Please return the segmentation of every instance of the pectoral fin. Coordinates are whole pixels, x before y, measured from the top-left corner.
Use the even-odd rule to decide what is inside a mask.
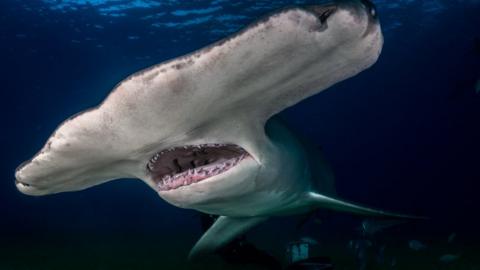
[[[227,244],[236,237],[244,233],[251,228],[266,220],[269,217],[234,217],[220,216],[215,222],[203,235],[197,242],[190,252],[189,259],[199,258],[199,256],[213,252],[218,249]]]
[[[320,194],[313,192],[309,192],[307,195],[309,204],[316,207],[334,210],[362,215],[374,216],[383,217],[404,218],[413,219],[426,219],[423,217],[419,217],[401,214],[383,211],[370,208],[351,203],[330,197]]]

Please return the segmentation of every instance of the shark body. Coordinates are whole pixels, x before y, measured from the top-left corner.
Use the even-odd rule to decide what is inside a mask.
[[[187,208],[221,216],[192,249],[191,256],[197,256],[217,249],[236,236],[272,216],[304,213],[316,208],[325,208],[361,214],[402,216],[356,205],[335,198],[332,175],[321,157],[311,159],[311,153],[283,124],[271,117],[282,110],[343,80],[353,76],[375,63],[381,51],[383,38],[374,6],[367,0],[343,0],[323,5],[284,9],[253,24],[233,36],[187,55],[160,64],[134,74],[119,83],[101,105],[76,115],[63,122],[52,135],[39,153],[16,170],[16,186],[21,192],[31,195],[39,195],[80,190],[112,180],[123,178],[138,178],[155,190],[161,198],[178,207]]]

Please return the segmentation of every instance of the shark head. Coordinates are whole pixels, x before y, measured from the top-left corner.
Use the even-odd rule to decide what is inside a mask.
[[[236,34],[192,53],[157,65],[133,74],[118,84],[99,106],[78,114],[64,121],[51,136],[39,153],[16,170],[16,186],[21,192],[31,195],[39,195],[80,190],[112,180],[123,178],[139,178],[154,189],[163,199],[179,207],[191,208],[210,213],[233,216],[260,215],[294,208],[299,195],[311,187],[311,174],[306,155],[300,144],[288,130],[270,118],[282,110],[368,68],[377,60],[382,48],[383,38],[373,5],[366,0],[358,1],[334,1],[330,4],[285,9],[267,16]]]

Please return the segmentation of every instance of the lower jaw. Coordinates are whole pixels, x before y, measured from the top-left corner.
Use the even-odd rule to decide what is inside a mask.
[[[201,181],[206,179],[210,177],[203,177],[196,175],[185,175],[187,176],[179,175],[181,176],[172,177],[172,179],[169,183],[161,184],[157,184],[157,190],[160,191],[167,191],[179,188],[183,186],[187,186]]]
[[[42,189],[29,185],[28,186],[23,184],[16,184],[16,186],[17,190],[24,194],[34,196],[40,196],[50,194],[52,193],[52,191],[47,189]]]

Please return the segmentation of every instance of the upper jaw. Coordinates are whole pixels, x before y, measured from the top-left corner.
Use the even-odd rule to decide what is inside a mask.
[[[193,185],[203,181],[222,174],[227,171],[232,169],[245,159],[251,157],[249,153],[241,147],[235,144],[212,143],[210,144],[186,145],[169,148],[156,153],[148,162],[146,166],[147,176],[155,189],[159,192],[166,192],[187,186]]]

